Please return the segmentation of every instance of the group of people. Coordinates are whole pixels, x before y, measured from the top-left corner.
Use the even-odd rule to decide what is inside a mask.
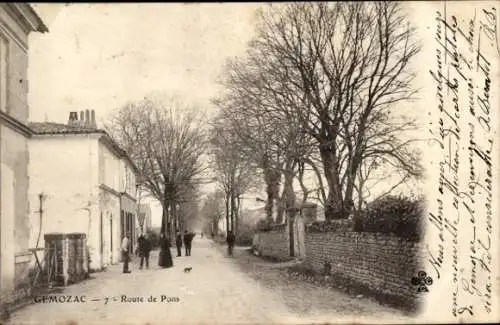
[[[150,235],[148,234],[142,234],[138,237],[137,244],[136,255],[140,256],[140,261],[139,268],[142,269],[145,263],[146,268],[149,268],[149,261],[150,253],[153,247]],[[169,240],[164,233],[160,234],[159,244],[160,250],[158,263],[160,267],[165,268],[173,267],[173,262],[170,250],[171,245]],[[195,234],[185,230],[183,237],[179,231],[176,232],[176,237],[177,257],[181,256],[182,247],[184,244],[185,250],[185,256],[190,256],[191,252],[192,242]],[[131,260],[130,247],[130,238],[131,234],[129,231],[123,238],[121,247],[123,264],[123,273],[130,273],[129,264]]]

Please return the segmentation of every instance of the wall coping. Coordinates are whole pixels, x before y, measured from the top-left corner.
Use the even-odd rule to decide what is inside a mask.
[[[335,237],[335,234],[340,235],[344,235],[347,237],[351,238],[355,237],[360,238],[372,238],[378,240],[382,239],[389,240],[395,240],[399,242],[404,242],[416,244],[420,244],[422,241],[407,238],[395,235],[390,233],[372,232],[360,232],[352,230],[339,230],[335,231],[315,232],[306,232],[306,237],[311,235],[315,236],[315,235],[331,237]]]
[[[257,233],[265,233],[273,231],[284,231],[286,228],[287,224],[286,223],[284,224],[276,224],[270,225],[267,227],[263,229],[257,229]]]

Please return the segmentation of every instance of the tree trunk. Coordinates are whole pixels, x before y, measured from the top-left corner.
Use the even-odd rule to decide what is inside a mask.
[[[268,183],[266,178],[266,183],[267,199],[265,203],[266,219],[269,221],[273,221],[273,213],[274,195],[274,191],[272,187],[272,184]]]
[[[241,209],[241,197],[239,194],[237,197],[237,203],[236,212],[237,212],[236,216],[235,230],[237,235],[239,229],[240,219],[242,214],[240,213],[243,212],[239,209]]]
[[[229,192],[226,192],[225,202],[226,212],[226,235],[230,230],[230,213],[229,209],[230,201],[230,196]]]
[[[306,186],[304,182],[304,165],[302,164],[299,168],[299,172],[298,179],[301,189],[303,193],[302,200],[302,204],[305,204],[307,201],[309,193],[309,191]]]
[[[320,153],[323,165],[325,177],[326,178],[329,192],[325,206],[325,219],[327,220],[348,218],[344,210],[342,194],[342,189],[340,184],[340,180],[338,172],[338,165],[337,158],[328,146],[320,145]]]
[[[285,173],[284,192],[286,205],[285,205],[287,212],[290,208],[294,208],[296,204],[296,197],[293,186],[293,182],[294,176],[293,171],[290,166],[290,168]]]
[[[173,213],[172,204],[171,200],[169,200],[168,204],[169,210],[168,208],[167,219],[167,223],[166,221],[167,228],[165,234],[165,235],[169,240],[171,239],[172,227],[173,216],[172,215]]]
[[[163,203],[162,206],[162,217],[161,224],[160,233],[164,233],[165,231],[166,215],[166,207]]]
[[[169,233],[167,232],[169,227],[169,204],[168,200],[165,199],[162,205],[162,217],[161,232],[165,234]]]
[[[281,174],[279,171],[275,170],[270,167],[266,167],[264,170],[264,178],[266,185],[267,199],[265,208],[266,210],[266,219],[270,221],[274,220],[273,215],[273,208],[275,201],[277,201],[279,197],[279,189],[281,181]]]
[[[172,241],[172,239],[175,235],[175,232],[178,228],[179,230],[178,219],[178,215],[175,201],[171,201],[171,228],[169,234],[169,240]]]
[[[289,232],[289,248],[290,256],[295,256],[294,249],[294,241],[295,243],[294,234],[294,229],[293,229],[295,217],[297,211],[296,206],[296,196],[293,187],[293,178],[294,180],[293,168],[294,164],[290,164],[285,171],[284,191],[286,199],[286,210],[287,220]]]
[[[235,197],[234,190],[232,190],[231,193],[230,198],[231,198],[230,202],[231,216],[231,230],[234,234],[235,230],[234,228],[235,220]]]
[[[284,187],[282,192],[281,196],[277,197],[277,212],[276,223],[279,224],[283,223],[286,209],[286,187]]]
[[[322,204],[326,204],[327,199],[323,182],[322,175],[318,167],[311,159],[306,158],[305,161],[313,170],[316,175],[319,185],[319,192],[321,196],[320,200],[322,201]]]

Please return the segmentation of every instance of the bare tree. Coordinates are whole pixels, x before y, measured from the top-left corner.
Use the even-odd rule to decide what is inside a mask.
[[[191,107],[173,97],[167,98],[156,96],[149,96],[138,102],[130,102],[115,111],[106,126],[107,130],[119,145],[126,150],[139,169],[141,186],[147,190],[150,194],[161,202],[163,209],[162,227],[161,231],[172,235],[175,227],[178,222],[176,205],[180,202],[195,189],[197,185],[195,179],[205,169],[201,158],[205,149],[206,137],[202,121],[196,118],[197,112]]]
[[[283,212],[288,208],[296,207],[296,199],[293,184],[294,177],[300,176],[300,170],[313,148],[311,138],[302,131],[301,125],[297,118],[296,109],[289,104],[295,102],[288,97],[294,97],[294,93],[284,95],[268,84],[268,80],[264,76],[272,72],[272,67],[262,65],[262,61],[251,55],[244,59],[228,61],[223,81],[226,91],[223,97],[217,102],[228,125],[232,125],[233,134],[242,149],[250,159],[257,162],[257,166],[263,169],[266,182],[268,186],[268,202],[267,210],[269,219],[272,212],[269,197],[275,198],[279,187],[272,181],[278,178],[273,175],[284,175],[283,193],[280,198],[276,222],[281,223],[283,219]],[[271,168],[268,163],[274,162]]]
[[[390,161],[398,161],[399,166],[405,165],[410,174],[418,175],[420,168],[407,149],[408,144],[396,137],[391,136],[391,130],[405,126],[393,124],[393,128],[385,128],[385,134],[376,131],[389,123],[398,123],[387,118],[398,104],[411,99],[415,92],[410,86],[414,76],[409,70],[408,63],[419,50],[419,45],[414,40],[414,31],[408,24],[399,4],[392,2],[340,2],[336,3],[300,3],[272,6],[261,12],[256,37],[250,47],[250,57],[262,67],[261,83],[280,105],[274,105],[275,109],[294,110],[294,118],[300,121],[303,132],[316,140],[328,189],[328,194],[325,215],[328,219],[346,217],[352,205],[353,194],[359,170],[365,159],[375,154]]]
[[[233,61],[229,61],[226,67],[226,72],[221,84],[226,86],[228,92],[223,96],[213,100],[215,106],[220,109],[220,113],[216,118],[216,123],[224,128],[227,134],[232,137],[232,147],[248,162],[253,166],[262,170],[262,175],[266,186],[267,198],[265,202],[266,217],[269,221],[273,221],[273,209],[274,205],[280,198],[280,189],[282,177],[282,171],[283,161],[273,144],[267,141],[264,122],[260,115],[255,115],[248,111],[242,115],[238,112],[245,112],[248,106],[239,92],[240,89],[238,84],[231,81],[231,73],[238,71],[237,66],[233,65]]]
[[[210,193],[209,193],[202,206],[200,210],[200,214],[201,218],[205,220],[206,229],[210,230],[214,235],[218,235],[218,226],[219,222],[224,215],[224,209],[223,205],[224,197],[224,193],[220,191],[215,191]]]
[[[239,217],[239,205],[241,200],[241,196],[255,185],[255,180],[257,176],[255,167],[241,154],[232,135],[228,130],[225,125],[216,120],[213,124],[211,140],[212,167],[215,173],[217,182],[225,195],[226,213],[226,223],[227,229],[237,233]]]

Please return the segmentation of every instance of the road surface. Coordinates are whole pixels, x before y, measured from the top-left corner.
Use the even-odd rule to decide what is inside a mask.
[[[336,294],[336,302],[327,297],[325,303],[332,306],[331,313],[322,309],[321,314],[312,314],[293,307],[287,302],[282,290],[270,287],[241,269],[233,258],[226,257],[223,249],[208,239],[195,238],[191,257],[174,257],[174,268],[162,269],[157,266],[158,252],[153,252],[150,269],[138,270],[136,262],[132,266],[132,274],[121,274],[121,265],[111,266],[105,272],[95,273],[92,279],[69,286],[55,297],[62,301],[71,296],[70,300],[80,299],[86,302],[55,302],[48,297],[37,297],[37,302],[13,313],[10,319],[9,324],[281,324],[347,321],[338,311],[344,304],[352,307],[352,299]],[[358,302],[366,313],[379,312],[394,315],[392,310],[387,310],[377,305],[366,306],[366,302]],[[311,293],[311,288],[298,287],[296,292],[292,291],[297,299],[308,300],[304,294]],[[354,310],[350,320],[364,321],[363,316]],[[192,271],[188,273],[183,272],[185,267],[192,267]]]

